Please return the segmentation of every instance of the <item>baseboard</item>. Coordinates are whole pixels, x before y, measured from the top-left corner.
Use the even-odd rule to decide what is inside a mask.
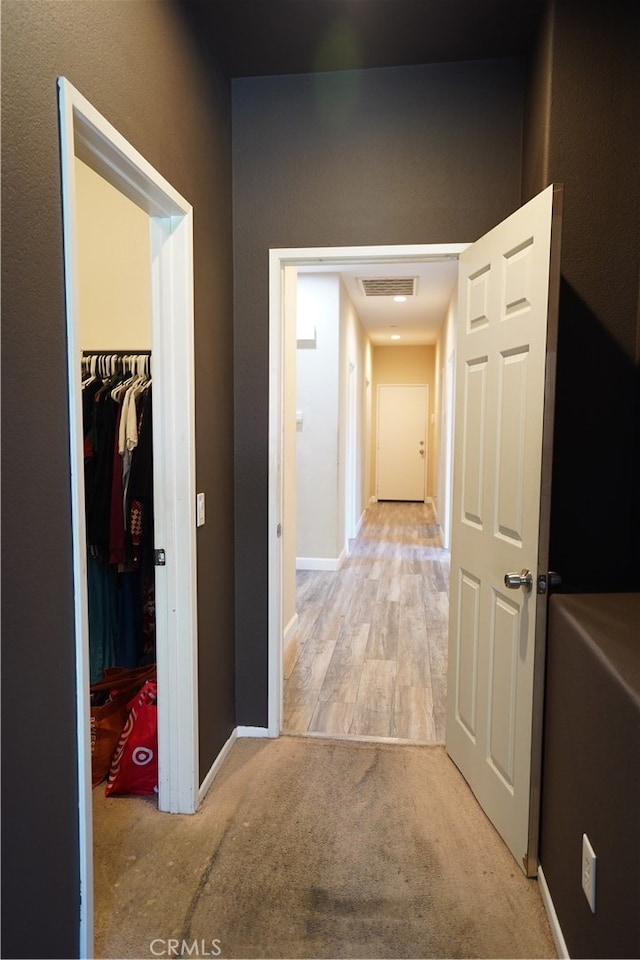
[[[198,798],[199,804],[203,801],[229,752],[234,743],[238,738],[238,728],[235,728],[217,756],[199,788]]]
[[[237,738],[266,738],[270,737],[269,729],[265,727],[241,726],[236,727]]]
[[[301,557],[296,557],[296,570],[310,570],[336,572],[340,570],[344,562],[346,555],[346,549],[343,549],[339,557],[335,558],[323,558]]]
[[[377,496],[371,496],[370,500],[370,504],[374,504],[378,502],[378,500]]]
[[[284,630],[283,635],[283,648],[286,648],[289,643],[294,637],[298,624],[299,619],[297,611],[290,620]]]
[[[542,866],[538,865],[538,882],[543,904],[545,908],[558,954],[558,957],[562,960],[570,960],[570,955],[568,951],[551,896],[550,891],[545,878]]]

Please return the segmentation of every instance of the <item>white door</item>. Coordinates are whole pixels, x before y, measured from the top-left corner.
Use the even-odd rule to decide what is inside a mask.
[[[378,385],[377,485],[377,496],[378,500],[425,501],[426,436],[428,389],[427,385]]]
[[[525,873],[536,873],[542,684],[546,601],[537,591],[537,578],[547,572],[548,511],[540,493],[548,494],[550,458],[542,452],[549,449],[555,352],[547,349],[547,326],[554,335],[558,277],[550,267],[553,220],[553,262],[559,257],[559,188],[550,187],[461,254],[459,276],[459,323],[457,349],[448,688],[447,750]],[[505,574],[531,571],[532,585],[505,584]],[[545,412],[545,375],[548,381]]]

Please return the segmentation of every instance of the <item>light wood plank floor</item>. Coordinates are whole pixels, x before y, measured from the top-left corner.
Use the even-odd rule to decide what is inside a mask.
[[[443,742],[445,733],[449,555],[442,547],[432,503],[381,502],[369,506],[358,537],[350,542],[350,554],[339,572],[298,571],[297,578],[298,631],[285,650],[284,677],[283,733],[406,739],[422,743]]]

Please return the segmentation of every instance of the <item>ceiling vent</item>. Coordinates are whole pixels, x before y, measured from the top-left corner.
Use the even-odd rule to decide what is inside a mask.
[[[363,295],[368,297],[375,296],[415,296],[417,277],[396,277],[394,278],[358,278],[358,284]]]

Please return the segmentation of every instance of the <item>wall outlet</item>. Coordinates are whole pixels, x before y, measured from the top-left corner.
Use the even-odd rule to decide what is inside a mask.
[[[582,887],[590,907],[592,913],[596,913],[596,866],[597,858],[589,840],[586,834],[583,834],[582,841]]]
[[[205,521],[205,493],[197,493],[197,527],[204,525]]]

